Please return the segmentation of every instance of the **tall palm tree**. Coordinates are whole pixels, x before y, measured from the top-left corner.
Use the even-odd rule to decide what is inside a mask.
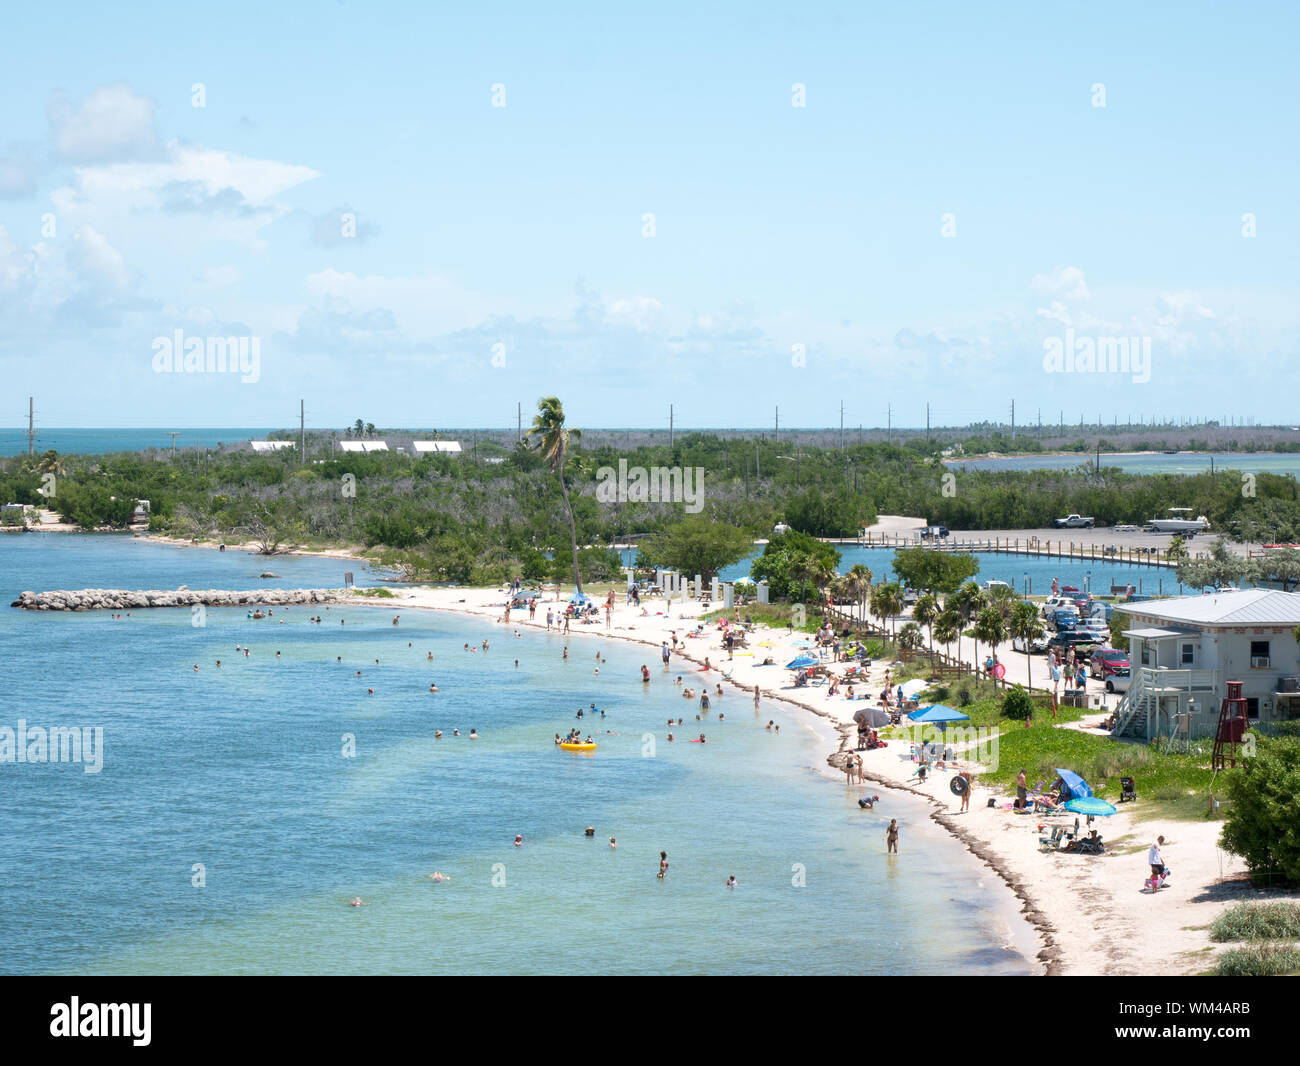
[[[362,419],[358,418],[353,425],[353,430],[359,438],[364,435],[365,424]]]
[[[983,592],[974,581],[967,581],[948,597],[947,606],[954,609],[964,624],[968,624],[986,605],[986,599]],[[976,673],[979,674],[979,659],[978,655],[979,635],[975,634],[974,658]]]
[[[1013,606],[1009,626],[1011,637],[1025,641],[1028,687],[1032,691],[1032,661],[1031,642],[1045,636],[1045,628],[1035,605],[1027,601],[1019,601]]]
[[[961,616],[954,610],[950,608],[944,610],[935,621],[932,639],[936,639],[945,644],[948,649],[949,658],[951,658],[951,647],[954,642],[959,640],[963,628]]]
[[[976,620],[974,631],[978,639],[982,639],[986,644],[990,645],[992,658],[996,667],[997,661],[997,646],[1006,641],[1007,631],[1007,626],[1002,614],[996,607],[990,606],[983,609]]]
[[[564,477],[564,465],[571,445],[580,442],[582,430],[566,428],[562,403],[555,397],[544,397],[539,400],[537,413],[534,417],[532,425],[526,432],[529,447],[537,452],[546,462],[559,479],[571,534],[571,550],[576,594],[583,594],[576,542],[576,524]]]
[[[927,593],[919,597],[913,608],[912,616],[915,622],[929,630],[929,639],[931,654],[932,670],[934,666],[934,624],[940,613],[940,604],[934,595]]]
[[[849,570],[846,576],[847,589],[858,608],[858,619],[864,621],[866,614],[866,600],[871,588],[874,575],[870,569],[864,564],[859,563],[853,565]]]

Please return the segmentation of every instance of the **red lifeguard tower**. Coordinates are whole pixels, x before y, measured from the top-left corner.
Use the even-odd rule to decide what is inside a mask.
[[[1225,766],[1225,757],[1229,766],[1235,767],[1238,747],[1249,724],[1246,698],[1242,695],[1243,683],[1239,681],[1227,681],[1228,695],[1222,702],[1220,716],[1216,732],[1212,756],[1212,770],[1222,770]]]

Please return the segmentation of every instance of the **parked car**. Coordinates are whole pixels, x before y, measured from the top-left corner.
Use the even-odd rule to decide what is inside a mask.
[[[1033,638],[1028,644],[1028,649],[1026,649],[1026,642],[1023,637],[1015,636],[1012,641],[1012,646],[1014,651],[1022,652],[1028,654],[1044,654],[1048,648],[1048,640],[1047,636]]]
[[[1129,689],[1131,681],[1131,669],[1119,669],[1104,678],[1105,690],[1109,693],[1123,693]]]
[[[1077,611],[1069,608],[1056,608],[1049,616],[1047,620],[1049,627],[1056,631],[1072,630],[1078,628],[1079,618]]]
[[[922,540],[941,539],[949,537],[949,531],[945,526],[939,525],[937,526],[928,526],[920,530],[920,536]]]
[[[1057,528],[1093,528],[1095,525],[1095,519],[1091,517],[1087,517],[1076,514],[1071,514],[1061,518],[1053,519],[1053,525]]]
[[[1117,649],[1103,648],[1095,651],[1091,658],[1091,665],[1095,674],[1101,681],[1121,672],[1127,677],[1131,668],[1131,664],[1127,652]]]
[[[1041,609],[1041,614],[1046,618],[1050,618],[1054,610],[1061,608],[1068,608],[1077,611],[1077,606],[1072,597],[1063,595],[1055,595],[1047,598],[1044,602]]]
[[[1091,635],[1068,631],[1056,633],[1048,642],[1048,651],[1058,651],[1063,655],[1073,650],[1077,660],[1085,660],[1089,658],[1091,649],[1101,642]]]

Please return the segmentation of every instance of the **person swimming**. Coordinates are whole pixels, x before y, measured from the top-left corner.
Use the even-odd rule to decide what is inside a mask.
[[[356,897],[347,904],[352,907],[361,907],[365,905],[360,897]]]
[[[609,839],[609,848],[617,848],[617,843],[615,837],[611,836]]]
[[[460,736],[459,729],[454,727],[453,732],[453,736],[455,736],[459,737]]]
[[[585,836],[593,839],[595,832],[594,827],[588,826],[585,831]]]
[[[433,693],[437,693],[439,690],[435,683],[431,682],[430,685],[429,692]]]
[[[469,735],[469,739],[478,739],[479,736],[474,728],[471,728],[471,731]]]
[[[438,871],[434,871],[429,877],[430,880],[436,883],[450,882],[451,880],[450,876],[445,875]]]
[[[435,732],[435,738],[440,738],[444,735],[441,729],[436,729]]]
[[[523,842],[522,834],[517,834],[514,841],[514,845],[517,847],[521,847]]]
[[[734,874],[727,879],[726,886],[730,889],[734,889],[737,884]]]
[[[666,873],[669,866],[666,856],[666,851],[660,851],[660,862],[658,875],[658,879],[664,879]]]

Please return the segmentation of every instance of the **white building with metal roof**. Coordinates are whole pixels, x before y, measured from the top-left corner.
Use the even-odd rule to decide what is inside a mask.
[[[457,441],[423,441],[417,440],[412,442],[415,451],[421,454],[428,453],[459,454],[463,450],[461,444]]]
[[[1132,667],[1130,686],[1119,705],[1115,733],[1152,737],[1183,731],[1192,739],[1214,735],[1228,680],[1241,681],[1251,724],[1300,719],[1300,646],[1294,632],[1300,624],[1300,594],[1266,589],[1251,589],[1146,601],[1115,606],[1133,621],[1123,634],[1128,637]]]

